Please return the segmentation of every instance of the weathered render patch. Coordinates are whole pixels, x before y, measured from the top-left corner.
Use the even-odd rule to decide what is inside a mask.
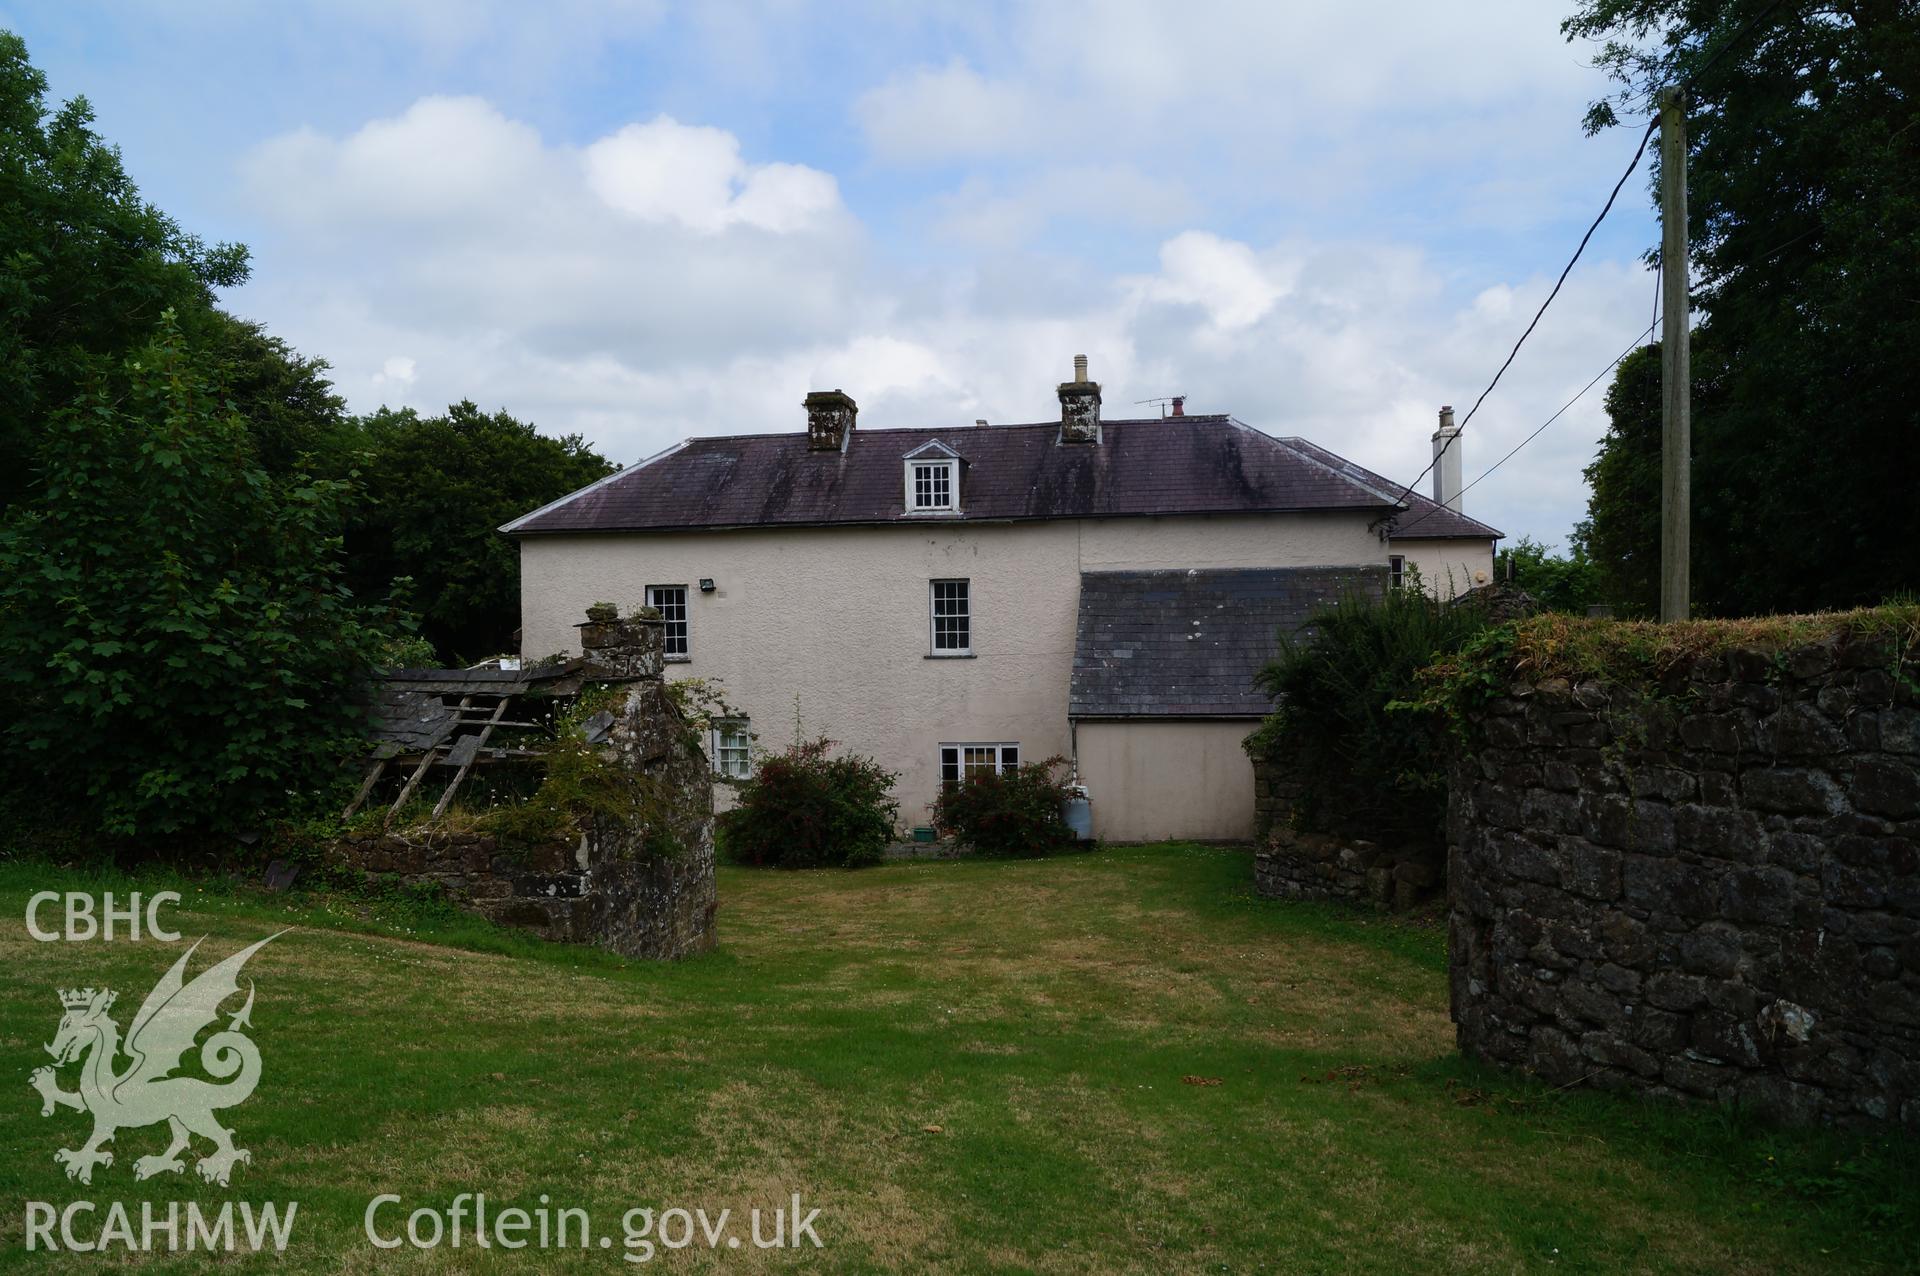
[[[1888,1122],[1920,1128],[1920,710],[1914,706],[1920,666],[1877,639],[1820,642],[1776,655],[1737,650],[1671,672],[1659,688],[1554,680],[1520,684],[1469,716],[1481,746],[1454,766],[1449,817],[1453,1015],[1462,1051],[1479,1059],[1530,1068],[1548,1081],[1742,1104],[1792,1122]]]

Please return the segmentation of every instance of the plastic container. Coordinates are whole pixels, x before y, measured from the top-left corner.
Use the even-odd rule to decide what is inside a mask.
[[[1063,818],[1077,841],[1090,841],[1093,837],[1091,801],[1085,785],[1071,785],[1068,790],[1069,796],[1063,807]]]

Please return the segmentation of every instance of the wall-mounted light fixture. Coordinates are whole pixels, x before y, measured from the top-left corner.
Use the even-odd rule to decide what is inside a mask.
[[[713,578],[700,578],[698,582],[699,590],[703,593],[714,593],[717,587]]]

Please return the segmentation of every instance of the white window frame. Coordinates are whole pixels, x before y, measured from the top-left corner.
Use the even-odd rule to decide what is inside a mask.
[[[1407,561],[1405,555],[1390,555],[1388,562],[1391,587],[1398,588],[1404,587],[1406,583],[1406,575]]]
[[[686,584],[662,584],[645,586],[646,605],[660,612],[667,624],[663,637],[663,658],[670,662],[690,662],[690,590]],[[674,590],[679,592],[678,619],[671,617],[659,600],[660,592]],[[674,627],[679,626],[678,641],[679,651],[675,651],[675,636]]]
[[[712,730],[712,756],[714,773],[719,777],[746,780],[753,775],[751,723],[747,717],[738,716],[715,721]],[[737,739],[739,744],[726,743],[730,738]]]
[[[973,628],[972,595],[970,578],[936,578],[929,581],[928,603],[929,611],[929,656],[937,658],[959,658],[973,655],[971,643]],[[939,598],[940,586],[961,585],[965,590],[963,611],[942,616],[939,611]],[[940,620],[957,618],[964,620],[966,642],[959,646],[940,646]]]
[[[939,747],[941,784],[962,782],[969,774],[974,761],[967,756],[970,752],[993,751],[992,765],[995,772],[1003,775],[1020,766],[1020,746],[1018,742],[942,742]]]
[[[959,512],[959,462],[956,458],[936,456],[930,459],[910,458],[904,464],[904,501],[906,511],[910,514],[922,515],[935,514],[953,514]],[[931,489],[934,471],[944,478],[946,501],[942,504],[920,504],[919,479],[921,470],[929,471]]]

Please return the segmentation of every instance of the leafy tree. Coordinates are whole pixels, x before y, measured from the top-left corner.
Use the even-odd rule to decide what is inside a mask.
[[[276,479],[259,468],[245,423],[231,411],[168,314],[155,341],[43,419],[48,438],[43,485],[33,500],[16,503],[0,522],[0,708],[10,782],[91,810],[107,832],[144,835],[248,825],[322,778],[362,726],[359,694],[384,636],[381,616],[353,601],[341,579],[339,533],[350,488],[341,480]]]
[[[448,661],[480,658],[507,648],[520,619],[518,547],[496,529],[514,518],[611,473],[616,469],[575,435],[552,439],[504,412],[483,413],[472,402],[460,402],[440,416],[423,417],[408,409],[378,411],[364,420],[358,446],[367,497],[348,535],[351,581],[358,594],[383,597],[396,578],[412,579],[411,603],[423,614],[422,630]]]
[[[1590,130],[1646,117],[1658,87],[1689,80],[1689,228],[1700,322],[1695,356],[1693,578],[1697,610],[1725,614],[1845,606],[1920,587],[1920,567],[1895,529],[1909,526],[1920,346],[1920,7],[1911,0],[1845,0],[1813,10],[1761,0],[1583,0],[1562,27],[1569,37],[1603,41],[1598,60],[1621,87],[1588,113]],[[1618,598],[1644,610],[1657,598],[1657,538],[1659,449],[1656,353],[1623,363],[1610,398],[1612,426],[1591,474],[1596,484],[1583,539]]]
[[[194,333],[210,322],[212,288],[242,283],[247,275],[247,250],[235,244],[207,245],[141,198],[115,150],[92,131],[92,111],[83,97],[50,112],[44,75],[29,63],[25,45],[16,35],[0,29],[0,506],[18,499],[33,482],[36,428],[44,413],[63,404],[151,335],[162,312],[172,309],[183,332]]]
[[[357,421],[347,413],[344,400],[332,389],[326,360],[305,357],[260,325],[215,310],[210,318],[204,343],[229,404],[244,421],[261,467],[274,477],[306,472],[332,478],[345,477],[354,466],[362,435]]]
[[[1553,546],[1522,536],[1501,553],[1496,576],[1500,581],[1508,581],[1537,600],[1546,611],[1583,614],[1590,605],[1601,601],[1599,574],[1581,542],[1576,539],[1565,554],[1556,553]]]

